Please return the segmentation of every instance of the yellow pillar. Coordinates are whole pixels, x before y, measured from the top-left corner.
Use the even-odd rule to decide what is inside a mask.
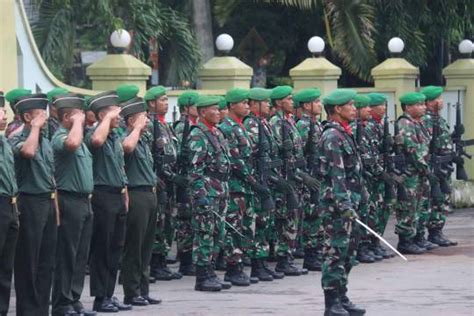
[[[0,52],[0,90],[3,90],[5,93],[11,89],[16,88],[18,84],[17,67],[17,47],[15,21],[14,0],[0,0],[0,41],[1,45]]]
[[[90,78],[92,82],[92,89],[101,91],[106,90],[114,90],[118,85],[125,84],[136,84],[140,89],[139,94],[143,95],[146,91],[146,83],[151,73],[151,68],[136,58],[128,54],[109,54],[102,59],[87,67],[86,73]]]
[[[446,79],[446,86],[462,86],[466,87],[463,108],[463,120],[465,128],[465,133],[463,137],[465,139],[474,139],[474,125],[468,120],[474,118],[474,58],[463,58],[457,60],[443,69],[443,74]],[[465,166],[470,179],[474,179],[474,161],[472,160],[465,159]],[[470,146],[465,148],[468,153],[474,155],[474,147]]]
[[[341,68],[333,64],[323,57],[314,57],[312,58],[308,58],[298,65],[290,70],[290,75],[294,83],[295,90],[300,90],[306,88],[319,88],[323,96],[327,94],[331,91],[337,88],[337,82],[341,74]]]
[[[200,79],[200,88],[212,90],[219,89],[227,90],[233,88],[243,88],[247,89],[250,88],[250,83],[253,73],[253,69],[235,57],[231,56],[224,56],[222,57],[213,57],[203,65],[198,74],[198,78]]]
[[[415,91],[416,87],[416,80],[419,74],[419,69],[411,64],[403,58],[389,58],[371,70],[372,77],[374,78],[374,82],[375,88],[393,88],[395,91],[395,96],[394,100],[397,105],[395,114],[397,118],[402,112],[399,102],[400,96],[407,92]]]

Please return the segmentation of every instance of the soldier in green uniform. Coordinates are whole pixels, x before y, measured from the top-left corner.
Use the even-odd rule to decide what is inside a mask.
[[[232,227],[227,228],[225,246],[225,257],[227,265],[227,269],[224,280],[238,286],[248,286],[251,282],[258,283],[258,278],[251,279],[243,270],[242,256],[246,254],[250,259],[255,259],[260,250],[255,243],[255,212],[253,202],[254,191],[263,201],[271,196],[268,187],[258,182],[253,175],[254,171],[252,159],[252,146],[250,137],[243,124],[243,119],[249,114],[248,103],[248,90],[235,88],[228,91],[226,95],[226,100],[229,110],[229,114],[219,126],[229,144],[231,171],[229,183],[230,200],[226,218],[227,223]]]
[[[50,141],[53,137],[56,131],[60,126],[60,122],[59,120],[56,106],[52,102],[54,97],[70,93],[67,89],[57,87],[53,89],[47,93],[48,103],[48,108],[49,116],[47,122],[47,136]]]
[[[156,175],[153,171],[153,160],[149,143],[145,134],[148,122],[145,105],[142,98],[135,97],[136,93],[130,93],[131,99],[121,103],[121,114],[127,126],[127,132],[123,138],[122,145],[124,151],[125,169],[128,181],[129,203],[129,211],[127,217],[127,227],[123,259],[121,272],[125,297],[123,303],[139,306],[145,306],[151,304],[159,304],[161,300],[149,297],[149,266],[154,239],[157,216]]]
[[[322,108],[320,97],[321,94],[319,89],[309,88],[300,90],[297,94],[294,95],[294,100],[300,104],[297,108],[301,109],[302,114],[296,125],[297,128],[304,145],[304,153],[307,160],[306,171],[313,176],[317,166],[317,147],[322,131],[322,127],[317,118],[321,114]],[[302,227],[301,232],[301,243],[304,250],[304,260],[303,267],[311,271],[321,271],[322,257],[322,250],[324,239],[324,230],[322,226],[322,218],[317,212],[317,206],[319,199],[319,191],[313,191],[305,188],[302,199],[303,209],[300,227]]]
[[[202,291],[217,291],[230,288],[231,284],[223,281],[216,276],[212,263],[218,255],[224,244],[225,232],[224,222],[228,203],[228,180],[230,172],[230,165],[228,149],[223,135],[217,127],[220,119],[218,108],[219,97],[213,96],[200,96],[196,104],[199,116],[199,123],[192,128],[189,143],[192,167],[190,171],[191,185],[191,192],[193,208],[192,226],[194,234],[193,247],[193,261],[196,266],[196,277],[195,290]]]
[[[221,123],[228,114],[228,110],[227,103],[225,99],[225,97],[219,97],[219,102],[218,104],[220,116],[220,121]]]
[[[0,135],[0,229],[0,315],[7,315],[9,307],[13,266],[15,254],[15,249],[18,237],[19,226],[18,217],[18,212],[16,202],[16,197],[18,191],[15,174],[14,158],[11,146],[4,135]],[[5,131],[7,124],[7,115],[4,106],[5,102],[5,98],[2,91],[0,91],[0,131]]]
[[[120,310],[130,310],[133,306],[120,303],[114,294],[118,268],[124,245],[128,204],[127,179],[124,167],[124,155],[121,141],[117,132],[120,120],[119,116],[120,110],[118,97],[115,91],[106,91],[95,96],[90,99],[90,107],[98,119],[98,124],[86,134],[84,141],[93,155],[94,192],[91,203],[94,215],[93,235],[91,246],[90,271],[90,283],[91,295],[95,297],[93,309],[99,312],[116,312]]]
[[[319,182],[304,171],[306,163],[303,149],[304,145],[295,123],[292,112],[293,112],[292,87],[288,86],[279,86],[273,89],[271,96],[273,106],[277,111],[270,121],[275,137],[279,146],[280,156],[283,162],[282,169],[282,177],[291,184],[291,190],[287,193],[277,197],[277,205],[275,215],[275,226],[277,238],[276,252],[278,261],[275,270],[290,276],[297,276],[308,273],[308,269],[297,267],[293,262],[292,252],[296,247],[297,235],[300,215],[302,211],[301,196],[303,185],[309,186],[311,190],[317,190]]]
[[[419,91],[425,95],[427,111],[422,120],[423,125],[428,131],[430,135],[430,141],[432,141],[433,130],[434,124],[438,125],[440,132],[438,136],[438,141],[434,143],[435,149],[441,155],[450,155],[453,151],[453,147],[451,135],[448,124],[445,119],[441,117],[440,112],[443,107],[443,100],[442,98],[443,88],[436,86],[428,86]],[[423,231],[418,232],[420,239],[424,240],[424,229],[427,228],[429,233],[428,240],[433,243],[444,247],[457,245],[457,242],[449,240],[443,233],[442,230],[446,222],[446,217],[450,210],[451,206],[451,199],[449,193],[442,192],[440,201],[431,200],[431,213],[429,217],[423,220],[423,224],[427,226],[419,228]],[[451,169],[449,164],[445,164],[441,169],[440,177],[444,178],[449,187],[451,187]]]
[[[349,89],[336,89],[322,100],[330,122],[325,125],[318,148],[318,172],[321,177],[320,197],[319,210],[323,217],[323,221],[326,237],[321,280],[325,298],[325,316],[338,316],[361,315],[365,314],[365,310],[354,305],[347,296],[347,290],[348,276],[351,270],[357,246],[357,237],[354,229],[355,221],[364,189],[362,177],[362,164],[349,123],[356,118],[356,111],[353,100],[356,95],[356,91]]]
[[[177,214],[176,233],[177,247],[180,263],[179,272],[184,275],[195,276],[195,268],[192,261],[193,231],[191,224],[192,215],[190,189],[189,187],[176,187],[176,194]],[[181,115],[179,120],[173,124],[173,129],[178,141],[177,173],[186,177],[190,170],[190,153],[188,145],[189,135],[191,127],[197,124],[197,113],[196,104],[199,94],[194,91],[186,91],[178,97],[178,104]]]
[[[45,94],[33,94],[18,98],[14,104],[25,125],[24,129],[10,140],[15,158],[15,166],[19,193],[18,204],[20,228],[14,267],[16,298],[16,309],[18,315],[49,315],[49,299],[51,290],[53,269],[54,270],[57,229],[55,199],[55,190],[53,152],[49,141],[42,130],[47,121],[46,110],[48,101]]]
[[[189,186],[189,179],[176,173],[177,151],[177,138],[170,127],[165,120],[165,116],[168,111],[168,98],[166,94],[166,89],[162,86],[157,86],[148,90],[143,98],[147,103],[148,109],[152,117],[151,136],[151,142],[152,154],[154,158],[154,168],[158,178],[158,206],[157,225],[155,233],[155,240],[151,262],[151,269],[150,274],[158,280],[169,280],[182,278],[182,274],[178,272],[172,272],[167,266],[166,258],[170,248],[168,241],[170,239],[170,235],[174,235],[174,226],[176,216],[174,203],[175,185],[182,188]]]
[[[27,89],[19,88],[11,90],[5,95],[5,99],[10,102],[9,103],[13,113],[14,113],[14,117],[12,121],[8,123],[7,127],[5,131],[5,135],[7,139],[11,139],[15,135],[21,133],[24,127],[24,124],[18,112],[16,111],[15,104],[18,98],[22,96],[32,94],[31,90]]]
[[[75,313],[86,315],[93,315],[97,313],[85,310],[83,305],[80,301],[84,284],[85,272],[92,234],[93,220],[93,214],[90,200],[93,186],[92,155],[83,141],[84,133],[83,129],[85,117],[84,110],[84,100],[81,96],[74,94],[61,94],[53,97],[50,103],[57,111],[60,126],[51,141],[54,153],[55,171],[55,178],[57,182],[58,198],[60,213],[60,225],[58,229],[58,238],[56,256],[56,267],[54,275],[52,297],[53,315],[69,315]]]
[[[245,118],[243,122],[252,142],[252,158],[256,167],[255,170],[259,180],[265,185],[273,187],[277,190],[286,184],[284,180],[279,177],[279,170],[281,167],[281,161],[278,156],[278,147],[274,138],[271,127],[266,118],[269,112],[269,105],[271,90],[260,88],[252,88],[249,93],[249,104],[250,114]],[[275,207],[268,208],[268,201],[262,201],[259,195],[254,195],[254,205],[256,216],[256,224],[255,241],[259,250],[252,262],[251,276],[256,277],[261,281],[271,281],[275,278],[280,279],[284,277],[283,273],[274,271],[267,266],[265,261],[269,256],[269,241],[271,237],[272,229],[272,220],[275,215]]]
[[[404,112],[399,118],[397,122],[399,129],[399,134],[395,136],[395,141],[403,147],[403,151],[407,162],[406,172],[407,176],[403,184],[408,197],[407,201],[398,201],[396,208],[397,223],[394,231],[399,235],[398,251],[407,254],[423,254],[427,249],[415,243],[415,239],[419,215],[421,207],[420,203],[423,193],[423,185],[426,189],[426,178],[429,174],[429,140],[421,123],[421,120],[426,111],[425,102],[425,97],[422,93],[413,92],[402,95],[400,101]]]

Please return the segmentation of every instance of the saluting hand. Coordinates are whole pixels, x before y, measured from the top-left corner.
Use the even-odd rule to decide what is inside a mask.
[[[83,112],[77,112],[70,116],[73,123],[77,123],[76,122],[82,125],[84,125],[83,124],[85,120],[85,113]]]
[[[41,129],[45,124],[47,119],[46,111],[42,111],[36,116],[32,119],[31,124],[32,128],[36,127]]]
[[[135,129],[141,130],[146,126],[148,118],[147,118],[145,113],[142,113],[144,114],[138,116],[135,121],[133,126],[134,126]]]
[[[120,114],[121,110],[121,109],[122,108],[118,107],[116,108],[115,108],[107,112],[106,117],[107,118],[112,119],[110,120],[118,118]]]

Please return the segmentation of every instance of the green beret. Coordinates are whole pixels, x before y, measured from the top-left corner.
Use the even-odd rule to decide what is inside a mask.
[[[354,106],[358,109],[365,108],[363,107],[368,107],[370,104],[370,100],[371,100],[369,96],[364,94],[357,94],[354,98]]]
[[[411,105],[416,104],[422,102],[424,102],[426,98],[424,94],[417,92],[410,92],[401,96],[399,100],[400,100],[401,104],[407,105]]]
[[[199,96],[199,97],[196,103],[196,107],[199,108],[203,108],[215,105],[219,105],[220,100],[221,102],[221,97],[217,96]]]
[[[296,109],[300,107],[301,105],[300,101],[299,96],[295,95],[293,97],[293,108]]]
[[[251,100],[260,101],[270,100],[270,96],[273,90],[261,88],[253,88],[251,89],[250,89],[248,98]]]
[[[226,97],[220,96],[219,97],[219,103],[218,101],[219,110],[223,110],[227,108],[227,102],[225,98]]]
[[[72,93],[67,94],[54,96],[52,100],[52,104],[58,109],[67,108],[73,108],[84,109],[84,105],[85,103],[84,98],[80,95]]]
[[[357,93],[355,90],[351,89],[336,89],[323,99],[323,104],[329,106],[344,105],[353,100]]]
[[[227,92],[225,97],[227,102],[230,103],[238,103],[243,101],[249,98],[249,91],[245,89],[239,88],[235,88],[231,89]]]
[[[197,101],[199,97],[199,93],[195,91],[186,91],[180,95],[177,102],[178,102],[178,106],[181,112],[185,107],[187,107],[196,104]]]
[[[119,106],[119,100],[116,91],[112,90],[110,91],[106,91],[101,93],[94,96],[89,99],[89,108],[95,113],[97,113],[104,108],[110,106]]]
[[[16,103],[15,106],[16,110],[21,114],[31,110],[37,109],[41,109],[46,110],[48,103],[47,95],[45,94],[31,94],[19,98]]]
[[[84,109],[85,111],[89,111],[90,109],[90,101],[92,97],[93,96],[84,96],[84,102],[85,100]]]
[[[293,96],[293,100],[295,100],[295,99],[300,103],[304,103],[311,102],[319,98],[321,94],[319,89],[313,88],[306,88],[308,89],[303,89],[301,90]]]
[[[150,88],[146,93],[144,97],[144,100],[147,101],[151,101],[155,100],[160,97],[166,94],[166,88],[162,86],[155,86],[157,87]]]
[[[291,86],[290,86],[284,85],[286,86],[278,86],[274,88],[273,89],[270,96],[271,99],[274,100],[282,99],[292,94],[293,90]]]
[[[420,90],[421,93],[425,95],[426,99],[426,101],[430,101],[435,99],[439,97],[443,92],[444,91],[442,87],[436,86],[427,86]]]
[[[52,102],[54,97],[56,96],[68,94],[69,92],[68,90],[64,88],[56,87],[48,92],[47,95],[48,100],[50,103]]]
[[[370,106],[374,106],[386,104],[387,100],[386,96],[380,93],[369,93],[368,95],[370,99],[369,107]]]
[[[146,106],[142,97],[135,97],[123,103],[121,103],[122,108],[120,114],[125,118],[129,117],[131,115],[142,112],[146,112]]]
[[[13,109],[13,107],[20,97],[26,96],[31,94],[31,90],[27,89],[19,88],[11,90],[10,91],[6,93],[5,98],[10,104],[12,107]]]
[[[3,91],[0,91],[0,108],[3,108],[4,107],[5,99]]]
[[[139,90],[138,86],[134,85],[126,84],[122,84],[124,85],[121,85],[116,88],[116,92],[118,96],[119,102],[122,103],[132,99],[136,97],[139,91]]]

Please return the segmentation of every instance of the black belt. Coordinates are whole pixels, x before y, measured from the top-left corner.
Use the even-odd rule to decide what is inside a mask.
[[[120,194],[124,194],[126,191],[127,190],[123,187],[116,187],[101,185],[98,185],[94,186],[94,191],[99,191],[109,193]]]
[[[32,197],[44,199],[50,199],[52,200],[56,198],[56,193],[54,192],[42,193],[38,194],[34,194],[22,192],[20,192],[19,195],[28,197]]]
[[[173,155],[162,155],[158,157],[160,158],[159,159],[162,164],[167,164],[171,163],[176,162],[176,157]]]
[[[213,171],[207,170],[206,169],[205,174],[210,177],[215,178],[221,181],[228,181],[229,179],[229,174],[227,173],[221,173]]]
[[[154,186],[135,186],[133,187],[128,187],[128,190],[131,191],[145,192],[149,192],[156,193],[156,187]]]
[[[358,183],[351,182],[347,182],[346,185],[346,189],[350,191],[358,192],[362,192],[362,184]]]
[[[92,197],[92,193],[82,193],[70,191],[62,190],[58,190],[58,194],[63,195],[67,195],[78,198],[83,199],[91,199]]]
[[[268,169],[271,169],[280,167],[284,164],[283,163],[281,159],[276,159],[272,161],[267,164],[268,165]]]
[[[294,165],[295,168],[304,168],[306,165],[306,161],[303,159],[299,159],[295,161],[293,165]]]
[[[0,195],[0,203],[5,203],[15,205],[17,202],[17,198],[16,196],[12,196]]]

